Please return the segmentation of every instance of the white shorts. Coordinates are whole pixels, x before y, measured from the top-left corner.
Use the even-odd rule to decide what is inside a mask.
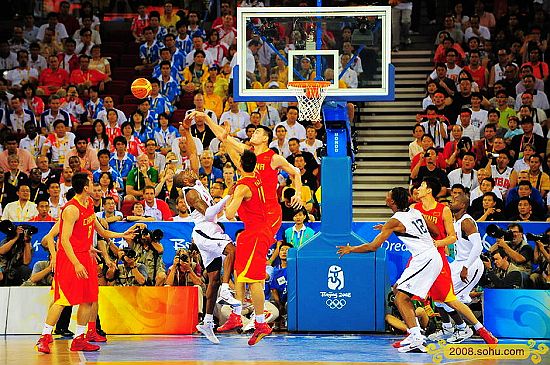
[[[483,274],[484,270],[484,266],[481,260],[479,258],[474,261],[472,265],[468,270],[468,274],[467,279],[468,283],[463,282],[460,277],[460,273],[463,267],[464,267],[465,261],[454,261],[449,264],[450,266],[453,284],[457,298],[461,303],[467,304],[471,302],[471,299],[469,294],[477,284]]]
[[[413,257],[398,280],[397,281],[397,289],[417,296],[423,299],[425,299],[430,289],[443,268],[443,263],[440,255],[434,247],[434,249],[423,253]]]
[[[227,244],[233,244],[232,240],[223,230],[218,224],[211,222],[204,222],[194,226],[192,234],[193,241],[197,246],[199,250],[205,267],[209,266],[212,262],[215,259],[223,256],[223,252]]]

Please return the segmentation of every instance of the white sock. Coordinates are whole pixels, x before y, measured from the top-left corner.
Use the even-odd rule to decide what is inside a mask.
[[[86,333],[87,329],[87,326],[85,325],[82,326],[77,324],[76,326],[75,337],[77,337]]]
[[[233,307],[233,313],[235,313],[235,314],[240,316],[242,311],[242,305],[238,305],[240,306]]]
[[[420,327],[420,323],[419,322],[418,317],[415,317],[416,325],[418,327]]]
[[[264,323],[265,321],[265,315],[263,314],[259,315],[256,315],[255,318],[256,322],[259,323]]]
[[[205,314],[204,321],[206,323],[212,323],[214,322],[213,315],[214,314]]]
[[[410,334],[414,336],[421,336],[421,332],[420,327],[416,326],[414,327],[409,329]]]
[[[221,286],[221,290],[230,290],[229,284],[227,283],[222,283]]]
[[[474,324],[474,329],[477,331],[482,328],[484,327],[482,323],[480,322],[476,322],[478,323]]]
[[[43,329],[41,334],[44,335],[51,334],[54,326],[51,326],[46,323],[44,323]]]
[[[465,330],[467,326],[465,322],[464,322],[461,324],[456,326],[457,328],[457,329],[461,330]]]
[[[442,326],[443,328],[447,329],[451,329],[453,326],[451,322],[447,323],[444,323],[443,321]]]

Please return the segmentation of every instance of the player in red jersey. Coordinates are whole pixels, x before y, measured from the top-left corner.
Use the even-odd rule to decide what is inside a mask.
[[[133,228],[123,233],[118,233],[105,230],[97,220],[95,215],[93,202],[89,195],[93,182],[86,173],[76,173],[72,179],[72,187],[76,194],[62,209],[59,225],[60,244],[56,255],[53,287],[54,291],[54,301],[49,309],[41,336],[36,346],[39,352],[50,353],[49,345],[53,342],[51,332],[65,306],[78,305],[76,333],[70,347],[71,351],[99,351],[99,346],[90,344],[85,336],[87,324],[92,317],[93,305],[98,299],[98,287],[97,266],[92,251],[92,245],[95,229],[102,236],[106,238],[133,238]]]
[[[242,177],[237,183],[233,194],[226,207],[226,218],[233,219],[238,211],[239,218],[244,222],[244,230],[238,237],[235,261],[236,285],[236,299],[244,303],[245,285],[249,286],[253,305],[256,313],[254,333],[247,343],[252,346],[257,343],[264,337],[270,334],[272,330],[265,321],[264,308],[264,283],[266,276],[266,256],[273,239],[270,222],[267,221],[266,202],[262,181],[254,170],[257,162],[256,156],[252,151],[244,150],[241,156]],[[227,321],[240,321],[240,317],[233,312]]]
[[[256,170],[261,178],[265,193],[267,214],[267,218],[269,222],[274,236],[278,231],[282,223],[282,214],[277,193],[278,179],[278,170],[282,170],[288,173],[292,178],[294,184],[295,194],[291,200],[291,205],[296,209],[302,206],[301,194],[302,184],[300,171],[289,163],[284,157],[275,153],[268,147],[273,137],[272,129],[262,126],[258,126],[250,139],[253,150],[257,158],[256,166]],[[227,151],[235,165],[239,168],[240,155],[250,147],[230,136],[225,128],[213,122],[209,116],[201,112],[195,112],[191,115],[196,118],[204,118],[206,122],[218,139],[226,144]]]
[[[459,313],[470,322],[478,333],[486,343],[495,344],[499,342],[477,319],[469,307],[458,300],[454,292],[450,267],[445,252],[445,247],[455,242],[457,238],[453,223],[453,217],[450,209],[446,206],[436,201],[435,196],[438,195],[441,189],[441,183],[436,179],[427,176],[423,181],[418,190],[418,197],[420,201],[412,206],[421,212],[426,221],[430,221],[436,225],[439,231],[439,235],[434,239],[434,243],[438,250],[443,260],[443,269],[430,290],[429,295],[433,300],[439,303],[435,307],[445,323],[450,323],[449,315],[451,316],[457,326],[457,333],[449,333],[445,334],[448,338],[452,336],[458,340],[455,343],[463,341],[472,336],[473,332],[462,319]],[[427,337],[432,340],[440,339],[445,331],[445,327],[440,333],[436,332],[435,336]],[[442,307],[446,306],[447,310]]]

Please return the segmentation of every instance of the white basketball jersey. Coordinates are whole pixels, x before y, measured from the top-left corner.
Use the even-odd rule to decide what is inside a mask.
[[[454,228],[457,235],[457,240],[455,243],[455,248],[456,252],[455,259],[457,261],[464,261],[468,260],[471,250],[472,252],[473,244],[468,238],[462,231],[461,225],[464,220],[469,219],[473,222],[477,230],[477,225],[474,219],[468,214],[464,214],[460,219],[454,222]]]
[[[426,252],[430,250],[435,250],[434,242],[430,234],[426,223],[420,211],[411,208],[408,210],[395,212],[392,217],[398,220],[404,225],[406,229],[405,233],[394,232],[406,246],[413,256]]]
[[[495,182],[495,187],[496,185],[504,196],[510,187],[510,176],[513,170],[511,167],[507,167],[504,172],[500,173],[497,168],[497,166],[493,165],[492,167],[491,165],[492,177]]]
[[[206,204],[209,207],[213,205],[213,199],[209,192],[199,180],[197,180],[194,187],[183,187],[182,189],[185,203],[187,207],[190,216],[195,224],[202,223],[206,221],[204,215],[197,210],[191,207],[188,203],[186,199],[186,195],[187,191],[191,190],[195,190],[199,194],[201,198]]]

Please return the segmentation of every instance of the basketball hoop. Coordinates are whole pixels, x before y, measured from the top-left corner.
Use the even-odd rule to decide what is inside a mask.
[[[299,119],[314,122],[321,120],[321,107],[326,96],[326,88],[332,84],[328,81],[305,80],[303,81],[288,81],[288,88],[294,92],[298,101],[299,111]]]

